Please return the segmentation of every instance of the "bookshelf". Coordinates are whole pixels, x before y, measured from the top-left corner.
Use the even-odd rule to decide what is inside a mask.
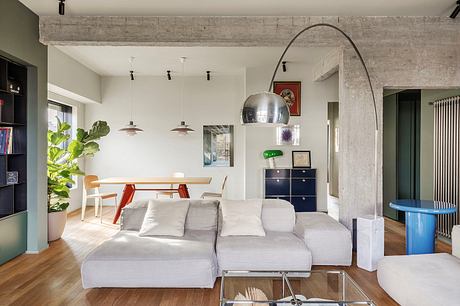
[[[2,236],[0,242],[0,264],[24,252],[26,247],[27,239],[27,217],[26,213],[27,209],[27,87],[27,67],[16,63],[3,57],[0,57],[0,231],[9,233],[8,237]],[[12,136],[7,138],[11,143],[10,150],[2,149],[2,139],[1,134],[8,130]],[[17,182],[15,178],[17,172]],[[14,177],[9,179],[9,175]]]

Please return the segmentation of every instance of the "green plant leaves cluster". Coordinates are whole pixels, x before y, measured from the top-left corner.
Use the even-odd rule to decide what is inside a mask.
[[[110,128],[106,121],[98,121],[93,124],[91,129],[87,131],[79,128],[77,131],[76,139],[71,140],[66,149],[63,144],[67,142],[70,138],[70,132],[71,126],[65,122],[61,122],[58,118],[58,123],[56,131],[49,130],[47,135],[48,141],[48,160],[47,164],[48,168],[48,212],[56,212],[65,210],[69,205],[70,190],[69,186],[75,184],[73,177],[85,174],[80,169],[78,165],[78,159],[85,157],[91,157],[100,150],[99,145],[97,141],[110,133]]]

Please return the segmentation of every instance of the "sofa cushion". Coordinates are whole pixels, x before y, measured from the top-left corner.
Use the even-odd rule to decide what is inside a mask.
[[[263,199],[262,216],[262,220],[265,230],[270,231],[288,232],[292,232],[296,221],[296,217],[294,207],[292,204],[287,201],[283,200],[275,199]]]
[[[185,223],[185,229],[192,230],[217,230],[217,207],[220,201],[214,200],[190,200],[190,204]],[[121,218],[121,230],[132,230],[139,231],[141,227],[147,208],[149,200],[138,200],[140,201],[133,202],[123,208]]]
[[[434,254],[394,256],[387,256],[380,260],[378,267],[377,274],[379,285],[395,300],[400,304],[406,306],[456,305],[460,299],[460,292],[459,288],[460,280],[460,260],[450,254],[442,253]]]
[[[262,199],[262,222],[263,226],[266,231],[293,232],[294,226],[296,221],[296,217],[294,208],[292,204],[287,201],[279,199]],[[219,208],[219,230],[221,230],[222,224],[222,212]]]
[[[311,255],[304,242],[292,233],[267,231],[265,237],[249,236],[238,236],[218,237],[216,247],[219,266],[219,271],[226,270],[280,270],[303,271],[311,269]]]
[[[136,231],[121,231],[109,240],[103,243],[91,252],[84,260],[81,267],[83,288],[103,287],[188,287],[213,288],[217,272],[217,264],[214,249],[216,232],[212,231],[194,231],[186,230],[183,237],[162,236],[152,237],[140,237]]]
[[[161,200],[150,200],[148,206],[141,228],[139,232],[139,236],[155,236],[159,235],[164,236],[174,236],[181,237],[184,235],[185,221],[189,207],[189,200],[183,200],[167,201]]]
[[[297,219],[294,231],[297,236],[304,240],[312,255],[312,265],[339,265],[350,266],[352,262],[352,239],[350,231],[340,223],[331,217],[324,213],[318,212],[311,212],[307,213],[296,213]]]
[[[262,200],[222,200],[220,203],[222,211],[222,229],[220,235],[223,236],[265,236],[265,232],[263,227],[261,218],[262,210]]]

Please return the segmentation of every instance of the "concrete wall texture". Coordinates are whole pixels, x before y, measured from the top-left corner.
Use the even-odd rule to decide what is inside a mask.
[[[41,17],[40,22],[40,38],[42,42],[56,44],[87,45],[225,46],[283,46],[298,31],[306,26],[320,22],[327,22],[340,27],[353,38],[360,49],[368,66],[376,95],[380,129],[382,129],[383,88],[460,88],[460,19],[453,20],[446,17],[63,17]],[[374,119],[370,93],[360,62],[348,44],[338,33],[326,28],[317,28],[301,36],[295,46],[334,46],[340,48],[339,79],[340,122],[341,126],[340,139],[341,152],[339,172],[340,187],[339,196],[341,200],[340,221],[350,227],[352,218],[374,212],[375,199],[374,176]],[[380,133],[378,147],[378,212],[382,213],[382,136]]]

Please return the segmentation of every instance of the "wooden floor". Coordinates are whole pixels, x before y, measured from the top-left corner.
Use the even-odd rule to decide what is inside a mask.
[[[80,274],[80,263],[88,252],[118,231],[117,227],[110,223],[113,210],[106,208],[103,225],[99,223],[99,219],[90,216],[94,210],[88,209],[87,213],[89,217],[81,223],[78,211],[70,215],[63,238],[50,244],[49,248],[38,255],[22,255],[0,267],[0,305],[147,305],[170,306],[213,306],[218,305],[219,295],[219,280],[213,289],[100,289],[82,290]],[[349,274],[361,287],[379,306],[390,305],[398,305],[378,286],[376,274],[359,269],[354,265],[345,269]],[[405,247],[404,242],[405,237],[404,226],[394,221],[386,220],[385,239],[385,251],[386,255],[404,254]],[[450,252],[450,245],[437,241],[437,252]],[[315,269],[331,269],[331,267],[315,267]]]

